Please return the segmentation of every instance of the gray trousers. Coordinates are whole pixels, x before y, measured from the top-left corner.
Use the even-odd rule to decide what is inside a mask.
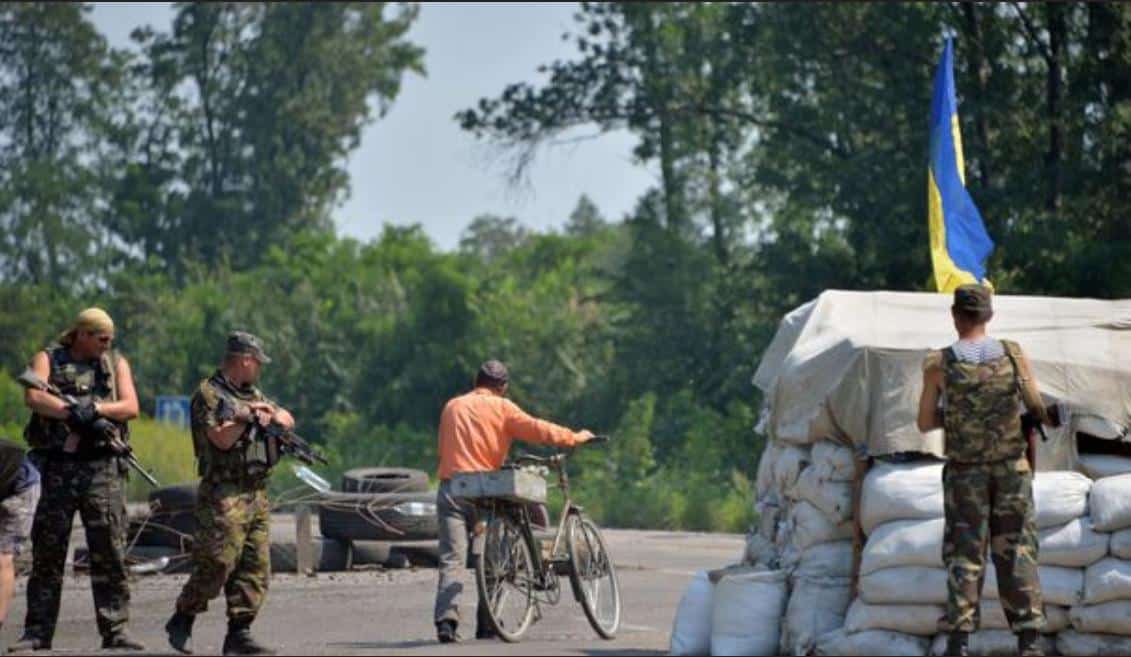
[[[475,522],[475,508],[450,495],[450,482],[442,481],[438,491],[437,504],[439,548],[438,586],[433,620],[437,623],[448,620],[460,623],[460,598],[464,590],[465,583],[471,579],[467,569],[469,554],[469,533]],[[480,625],[486,628],[483,608],[480,601],[477,618]]]

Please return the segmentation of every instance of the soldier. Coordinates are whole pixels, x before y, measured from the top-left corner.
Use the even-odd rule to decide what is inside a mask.
[[[15,590],[15,558],[20,555],[29,537],[41,489],[41,480],[39,472],[27,457],[23,446],[0,438],[0,627],[6,622],[10,603]],[[0,642],[0,655],[8,649]]]
[[[1041,423],[1054,424],[1040,398],[1029,361],[1016,343],[993,339],[986,334],[986,325],[993,315],[990,288],[969,284],[955,290],[952,317],[960,339],[948,348],[929,354],[924,364],[924,382],[917,422],[922,432],[941,427],[945,430],[947,463],[943,475],[945,510],[944,560],[948,573],[947,627],[950,631],[947,655],[967,655],[969,634],[978,628],[982,579],[988,542],[997,574],[1000,600],[1012,630],[1018,634],[1020,655],[1042,655],[1038,641],[1045,624],[1037,563],[1038,548],[1032,495],[1033,465],[1028,458],[1032,438],[1022,431],[1022,403]],[[938,409],[941,394],[944,408]]]
[[[28,388],[24,399],[33,413],[25,432],[31,459],[42,475],[42,496],[36,510],[32,531],[33,567],[27,586],[27,610],[24,635],[13,649],[50,649],[56,627],[66,558],[74,515],[77,510],[84,526],[90,555],[91,581],[98,627],[105,649],[145,649],[126,633],[130,597],[124,560],[126,523],[125,495],[126,464],[88,430],[100,416],[124,426],[138,415],[138,403],[129,361],[110,347],[115,336],[112,318],[100,308],[82,310],[71,327],[53,345],[35,355],[29,367],[39,376],[80,401],[72,406],[45,392]]]
[[[255,423],[265,425],[275,421],[289,429],[295,425],[291,413],[270,401],[256,386],[262,364],[270,362],[258,337],[237,330],[228,336],[226,355],[218,371],[201,383],[191,402],[191,430],[201,479],[197,505],[198,531],[194,539],[193,570],[176,603],[176,611],[165,627],[172,648],[190,655],[193,621],[223,589],[227,598],[228,630],[223,646],[224,655],[274,654],[251,637],[249,629],[265,599],[270,575],[269,542],[270,511],[266,490],[272,460],[266,457],[262,440],[248,440],[248,428]]]
[[[476,377],[474,390],[451,400],[445,405],[440,419],[438,476],[441,482],[437,498],[440,556],[434,618],[438,641],[442,643],[458,643],[459,600],[463,587],[457,576],[464,570],[468,556],[468,532],[473,523],[473,507],[452,496],[449,481],[455,473],[498,470],[503,464],[513,438],[529,442],[570,447],[587,442],[594,435],[586,429],[578,432],[530,416],[505,397],[508,387],[508,372],[503,363],[491,359],[482,365]],[[493,629],[488,626],[481,599],[478,612],[476,639],[493,637]]]

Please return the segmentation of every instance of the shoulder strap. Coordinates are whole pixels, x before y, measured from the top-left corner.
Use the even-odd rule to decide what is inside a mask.
[[[119,393],[117,375],[117,367],[120,359],[120,355],[117,350],[111,349],[102,357],[102,367],[106,369],[107,382],[111,390],[111,397],[112,401],[119,401]]]

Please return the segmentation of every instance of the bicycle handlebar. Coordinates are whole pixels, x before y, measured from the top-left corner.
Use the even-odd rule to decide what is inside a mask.
[[[519,455],[513,459],[512,465],[544,465],[552,467],[560,466],[567,456],[568,452],[562,452],[551,456],[545,457],[528,454]],[[607,435],[594,435],[590,440],[577,446],[605,444],[611,441],[611,437]]]

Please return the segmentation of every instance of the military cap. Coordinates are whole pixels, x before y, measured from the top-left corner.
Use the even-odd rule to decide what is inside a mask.
[[[263,348],[261,340],[256,336],[247,332],[241,331],[234,331],[227,337],[227,346],[226,350],[228,354],[249,355],[253,357],[261,363],[270,363],[271,359],[266,354]]]
[[[984,317],[988,317],[992,312],[992,290],[986,286],[975,284],[966,284],[955,289],[953,306],[955,310]]]

